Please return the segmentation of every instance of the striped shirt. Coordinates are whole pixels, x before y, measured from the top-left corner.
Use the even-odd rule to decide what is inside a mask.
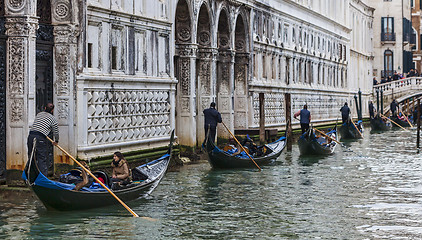
[[[30,128],[31,131],[36,131],[41,133],[46,136],[48,136],[52,131],[55,141],[58,142],[59,140],[59,136],[58,123],[54,116],[51,114],[47,112],[44,111],[37,114],[33,124]]]

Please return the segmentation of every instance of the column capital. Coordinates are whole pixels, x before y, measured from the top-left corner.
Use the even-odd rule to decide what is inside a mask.
[[[65,24],[67,25],[58,25],[54,26],[53,34],[55,39],[55,43],[58,44],[76,44],[77,42],[77,38],[79,35],[79,30],[77,26],[75,25],[71,25]]]
[[[5,25],[6,33],[9,37],[36,37],[36,32],[38,28],[38,19],[34,17],[22,16],[17,17],[13,16],[7,16],[6,19]]]

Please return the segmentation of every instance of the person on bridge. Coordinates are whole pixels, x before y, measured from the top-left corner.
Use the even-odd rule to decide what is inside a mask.
[[[222,122],[221,114],[216,110],[216,106],[215,102],[210,103],[210,108],[206,109],[203,111],[204,115],[204,124],[205,134],[207,135],[209,128],[209,133],[208,140],[212,141],[213,143],[215,140],[217,124]]]
[[[297,118],[299,115],[300,117],[300,122],[302,133],[302,134],[306,132],[309,128],[309,126],[311,119],[311,114],[309,110],[307,110],[307,105],[306,103],[303,107],[303,109],[299,111],[294,114],[294,118],[298,119]]]
[[[372,101],[370,101],[369,104],[369,109],[370,119],[373,119],[374,118],[375,108]]]
[[[390,110],[393,116],[397,115],[397,111],[399,107],[398,103],[397,102],[395,98],[390,105]]]
[[[350,108],[349,109],[348,105],[346,101],[343,107],[341,107],[340,111],[342,115],[342,122],[344,123],[348,121],[350,113],[351,113]]]

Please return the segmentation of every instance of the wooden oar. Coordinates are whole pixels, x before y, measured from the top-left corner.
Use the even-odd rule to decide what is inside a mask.
[[[337,143],[343,146],[344,145],[335,139],[327,135],[321,131],[315,128],[313,129],[315,130],[324,136],[331,139],[332,140]]]
[[[399,110],[405,118],[409,124],[412,129],[413,127],[413,126],[408,119],[408,117],[403,113],[401,109],[399,109]]]
[[[363,136],[361,132],[357,127],[353,121],[353,119],[351,119],[351,121],[356,130],[357,130],[362,138],[363,138]]]
[[[140,217],[134,212],[121,200],[104,184],[94,175],[80,163],[72,156],[70,154],[57,144],[58,145],[54,145],[57,147],[73,160],[75,162],[85,171],[92,177],[104,188],[124,207],[135,217]],[[54,143],[52,139],[50,139],[47,135],[47,139],[53,143]]]
[[[397,123],[383,115],[383,114],[380,113],[380,116],[385,119],[388,120],[404,130],[409,131],[411,130],[406,129]]]
[[[262,170],[254,160],[240,143],[234,135],[225,124],[223,121],[222,123],[224,126],[232,136],[234,138],[237,143],[248,156],[260,171]]]

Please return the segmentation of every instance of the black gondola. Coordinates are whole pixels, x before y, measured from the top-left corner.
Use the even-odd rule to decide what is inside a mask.
[[[298,143],[301,156],[302,155],[328,155],[333,153],[337,144],[336,142],[328,138],[323,136],[319,137],[316,136],[312,127],[310,127],[307,132],[303,133],[299,138]],[[325,134],[336,141],[337,139],[337,127],[333,127],[335,128]]]
[[[373,118],[370,119],[371,129],[373,131],[387,131],[391,129],[391,127],[392,127],[390,122],[385,120],[379,116],[378,115]]]
[[[256,166],[250,158],[246,155],[240,154],[235,156],[218,148],[212,141],[207,141],[205,148],[208,156],[208,160],[213,168],[220,168],[224,169],[237,168],[256,168]],[[256,162],[258,166],[267,165],[274,162],[278,156],[279,156],[286,145],[286,136],[283,136],[274,142],[266,144],[257,148],[266,148],[265,154],[261,156],[252,156],[254,161]]]
[[[102,187],[93,188],[84,187],[79,191],[74,191],[75,185],[51,180],[42,174],[39,170],[35,160],[30,160],[26,166],[22,176],[29,186],[45,206],[48,210],[55,210],[64,211],[88,209],[102,207],[119,203],[113,196]],[[167,170],[170,161],[174,139],[174,129],[170,138],[170,142],[167,153],[161,157],[157,159],[132,169],[132,175],[133,181],[120,189],[112,191],[124,202],[146,196],[152,192],[157,186],[165,174]],[[94,175],[106,173],[100,172],[94,173]]]
[[[354,125],[351,121],[353,120],[348,120],[350,121],[347,121],[341,125],[339,130],[341,137],[341,139],[357,139],[362,138],[363,130],[363,125],[361,120],[360,120],[355,124]],[[358,130],[359,128],[359,132]]]
[[[406,119],[400,119],[398,116],[394,115],[396,116],[391,116],[390,119],[401,126],[402,127],[410,127],[410,125],[407,121]],[[399,128],[399,126],[397,126],[397,125],[393,123],[392,126],[396,128]]]

